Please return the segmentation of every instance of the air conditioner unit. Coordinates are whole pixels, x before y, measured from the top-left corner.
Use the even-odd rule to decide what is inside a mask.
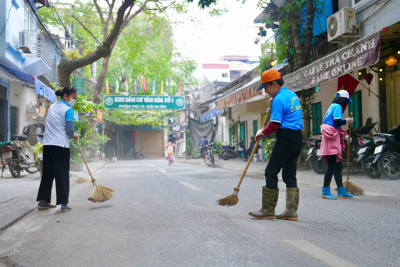
[[[31,53],[30,48],[29,50],[30,45],[29,38],[29,34],[27,32],[23,31],[19,32],[19,46],[18,48],[21,52],[26,53]]]
[[[355,14],[355,9],[346,7],[341,9],[327,19],[327,24],[328,42],[339,41],[346,37],[351,37],[357,34]]]

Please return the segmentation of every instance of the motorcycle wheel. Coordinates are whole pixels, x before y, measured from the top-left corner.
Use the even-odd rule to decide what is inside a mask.
[[[397,157],[395,153],[391,151],[387,151],[380,157],[378,161],[378,165],[380,172],[386,176],[391,179],[395,179],[400,178],[400,166],[399,166],[392,164],[391,163],[392,160]]]
[[[362,168],[365,172],[370,178],[375,179],[381,177],[382,173],[380,172],[379,168],[376,163],[373,165],[372,163],[374,159],[374,155],[370,155],[365,157],[361,160],[361,164]]]
[[[221,155],[223,160],[229,160],[230,158],[227,152],[226,151],[221,154],[223,155]]]
[[[315,173],[320,174],[325,174],[327,169],[327,167],[325,161],[323,159],[317,160],[317,158],[314,154],[309,160],[309,163],[311,168]]]
[[[8,163],[8,167],[11,174],[13,178],[20,178],[20,176],[21,170],[16,162],[12,161]]]
[[[30,174],[33,174],[38,172],[39,171],[39,167],[35,165],[36,166],[33,166],[29,168],[25,169],[26,172]]]

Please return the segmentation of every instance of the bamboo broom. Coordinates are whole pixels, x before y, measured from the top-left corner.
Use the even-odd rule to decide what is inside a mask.
[[[238,197],[239,189],[249,166],[250,166],[251,160],[256,152],[258,147],[261,140],[259,137],[256,141],[255,145],[244,170],[240,179],[238,183],[237,187],[234,188],[233,194],[217,200],[218,204],[222,206],[232,206],[237,204],[239,200]],[[267,115],[263,123],[263,128],[267,127],[270,115],[270,107],[271,103],[269,100],[268,104]]]
[[[96,181],[93,177],[88,166],[78,140],[75,140],[82,156],[82,158],[90,175],[93,186],[92,190],[90,193],[88,200],[92,201],[93,202],[103,202],[109,200],[113,195],[114,190],[110,188],[99,185],[94,181]]]
[[[359,195],[363,194],[363,189],[353,183],[349,181],[350,177],[350,159],[351,147],[351,143],[348,143],[347,148],[347,176],[346,181],[342,185],[346,187],[346,191],[351,194],[355,195]],[[352,125],[350,122],[348,133],[350,139],[351,137],[352,129]],[[350,118],[353,118],[353,113],[350,113]]]

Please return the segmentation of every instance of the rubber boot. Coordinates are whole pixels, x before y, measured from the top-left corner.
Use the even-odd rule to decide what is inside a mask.
[[[330,187],[322,187],[322,198],[325,199],[333,200],[337,200],[337,198],[333,195],[331,194]]]
[[[275,216],[277,220],[278,219],[286,220],[297,221],[298,217],[297,211],[299,202],[299,188],[286,188],[286,207],[285,211],[281,214]]]
[[[352,195],[348,193],[347,194],[346,188],[344,185],[343,187],[339,187],[337,188],[338,190],[338,198],[342,199],[345,198],[353,198],[353,195]]]
[[[262,207],[261,209],[257,211],[252,211],[248,214],[252,217],[260,219],[265,218],[270,219],[274,219],[275,217],[275,206],[276,208],[279,193],[279,189],[271,189],[263,186],[262,191]]]

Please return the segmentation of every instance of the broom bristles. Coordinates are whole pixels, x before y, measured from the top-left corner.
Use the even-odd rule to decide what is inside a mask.
[[[219,205],[224,206],[232,206],[237,204],[239,200],[238,197],[238,193],[239,189],[235,188],[233,194],[230,195],[226,197],[222,198],[218,200],[217,201]]]
[[[239,200],[237,195],[232,195],[234,194],[230,195],[226,197],[222,198],[217,201],[219,205],[224,206],[232,206],[237,204]]]
[[[346,181],[342,184],[346,187],[346,191],[351,194],[356,195],[362,195],[364,191],[361,187],[358,186],[351,182],[347,181]]]
[[[95,182],[93,185],[93,187],[88,199],[89,200],[93,202],[103,202],[109,200],[113,195],[114,190],[110,188],[96,184]]]

